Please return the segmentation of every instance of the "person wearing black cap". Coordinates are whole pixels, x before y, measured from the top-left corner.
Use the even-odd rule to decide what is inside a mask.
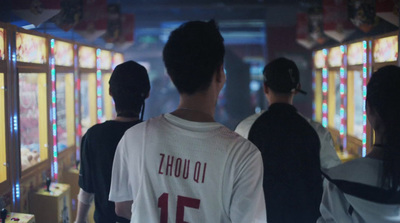
[[[298,93],[306,94],[301,88],[298,68],[294,62],[285,58],[278,58],[267,64],[263,71],[264,79],[264,91],[270,106],[267,111],[253,116],[239,124],[235,131],[246,137],[260,149],[264,164],[264,179],[263,183],[267,212],[268,223],[315,222],[320,215],[319,209],[322,193],[322,178],[320,170],[320,141],[316,132],[304,117],[300,115],[292,104],[294,95]]]
[[[111,182],[111,174],[114,155],[118,143],[126,130],[142,121],[145,105],[145,99],[149,96],[150,86],[149,78],[146,69],[139,64],[133,61],[128,61],[116,66],[109,80],[109,93],[114,100],[117,117],[113,120],[109,120],[103,123],[92,126],[83,137],[81,143],[81,164],[79,178],[80,191],[78,197],[79,202],[76,223],[86,222],[88,211],[93,197],[95,201],[95,208],[94,219],[96,223],[125,222],[130,222],[130,220],[119,217],[115,214],[115,207],[114,202],[107,201]]]
[[[319,123],[303,116],[309,123],[314,129],[317,133],[320,141],[321,146],[320,151],[320,163],[322,169],[327,169],[341,164],[341,161],[338,156],[335,149],[333,140],[330,132]],[[292,62],[288,61],[284,62],[289,64],[288,67],[292,66],[295,72],[293,77],[285,79],[283,78],[280,82],[276,81],[274,83],[273,77],[269,77],[271,87],[283,87],[284,92],[294,92],[294,96],[298,92],[302,94],[306,94],[306,92],[301,89],[299,74],[297,66]],[[238,133],[243,137],[248,138],[249,132],[251,127],[256,119],[260,117],[265,111],[261,111],[248,117],[239,123],[235,130]],[[283,100],[292,106],[293,100],[287,97],[288,100]],[[286,59],[282,58],[282,62]],[[302,115],[301,113],[298,114]]]
[[[191,21],[183,24],[171,33],[163,51],[163,58],[169,76],[180,94],[180,103],[175,111],[151,119],[137,125],[128,130],[120,141],[115,155],[109,199],[115,202],[117,214],[130,218],[132,223],[153,222],[165,223],[170,222],[266,223],[265,205],[262,184],[262,158],[259,150],[250,142],[214,120],[215,106],[226,79],[223,64],[225,50],[222,37],[214,20],[208,22],[198,21]]]

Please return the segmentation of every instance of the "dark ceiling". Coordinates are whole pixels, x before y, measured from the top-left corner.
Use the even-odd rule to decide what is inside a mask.
[[[313,1],[301,0],[229,0],[216,1],[210,0],[127,0],[108,0],[107,4],[119,4],[121,13],[124,14],[134,14],[135,18],[134,32],[135,42],[129,49],[122,49],[125,51],[132,49],[145,49],[158,48],[158,45],[162,45],[171,30],[184,21],[191,20],[202,20],[215,19],[219,24],[227,44],[264,44],[266,34],[265,30],[267,26],[294,26],[296,19],[296,13]],[[47,21],[37,27],[32,29],[52,35],[61,38],[74,40],[81,43],[91,44],[115,50],[122,50],[117,48],[112,44],[106,44],[102,38],[98,38],[94,41],[89,41],[81,36],[73,30],[65,31],[59,28],[51,21]],[[12,5],[10,0],[0,0],[0,21],[11,23],[21,27],[31,24],[16,16],[12,11]]]

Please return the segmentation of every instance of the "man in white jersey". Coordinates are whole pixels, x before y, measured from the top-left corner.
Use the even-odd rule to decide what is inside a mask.
[[[171,33],[163,52],[163,58],[168,73],[180,95],[180,103],[177,109],[171,113],[162,115],[135,126],[127,131],[119,144],[115,155],[109,199],[115,202],[117,215],[130,219],[134,222],[192,222],[266,222],[266,212],[262,186],[263,166],[259,150],[250,142],[213,120],[218,95],[224,84],[226,79],[223,67],[224,48],[223,39],[215,22],[212,20],[208,22],[194,21],[185,23]]]

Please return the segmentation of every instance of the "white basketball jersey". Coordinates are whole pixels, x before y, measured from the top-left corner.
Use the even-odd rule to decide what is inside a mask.
[[[162,223],[191,222],[266,222],[266,212],[262,186],[263,168],[262,160],[259,150],[250,142],[220,124],[213,122],[203,123],[187,121],[170,114],[166,114],[135,126],[127,131],[118,146],[115,156],[114,161],[110,194],[110,200],[117,202],[133,200],[131,222],[158,222]]]

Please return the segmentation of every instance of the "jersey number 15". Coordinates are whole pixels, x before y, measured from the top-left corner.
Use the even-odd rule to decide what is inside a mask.
[[[177,195],[176,219],[176,223],[189,223],[185,221],[184,220],[184,207],[188,207],[196,209],[199,209],[200,204],[200,200],[198,199],[181,196]],[[158,207],[161,208],[160,223],[168,223],[168,198],[169,194],[167,193],[163,193],[158,199]]]

